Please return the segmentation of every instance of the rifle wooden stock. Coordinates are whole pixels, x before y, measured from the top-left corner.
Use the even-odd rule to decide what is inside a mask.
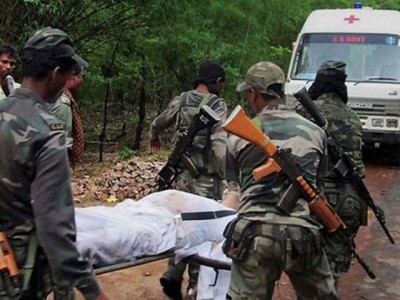
[[[238,105],[230,115],[223,126],[225,130],[238,136],[262,148],[267,155],[271,156],[277,151],[277,147],[272,143],[270,141],[269,137],[266,135],[258,128],[255,125],[247,116],[243,109]]]
[[[4,294],[7,299],[19,299],[18,295],[20,295],[21,290],[19,281],[20,277],[19,275],[20,273],[16,262],[15,257],[7,239],[5,232],[1,230],[1,225],[0,228],[0,278],[1,284],[0,298],[3,299]]]
[[[19,275],[19,270],[12,250],[9,244],[6,236],[4,232],[0,231],[0,272],[4,272],[5,271],[9,273],[10,277],[14,277]]]
[[[300,192],[308,203],[310,209],[324,225],[328,232],[333,232],[340,228],[346,228],[344,223],[326,200],[316,193],[314,188],[310,185],[302,175],[297,172],[293,162],[291,162],[293,167],[280,165],[278,160],[274,158],[280,155],[285,155],[285,152],[280,152],[276,146],[271,141],[269,137],[258,128],[254,124],[247,116],[243,109],[238,105],[231,114],[223,126],[225,130],[262,148],[268,157],[267,163],[253,170],[253,177],[257,180],[275,172],[284,172],[288,177],[298,188]]]
[[[266,164],[260,166],[254,169],[252,173],[254,178],[257,180],[259,180],[273,173],[278,173],[282,170],[278,163],[273,159],[269,157],[266,163]]]

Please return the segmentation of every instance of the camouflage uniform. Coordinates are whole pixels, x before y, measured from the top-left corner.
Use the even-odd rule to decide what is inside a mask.
[[[358,168],[360,177],[365,177],[365,169],[362,160],[361,145],[362,147],[362,127],[361,122],[357,114],[350,108],[334,93],[324,93],[314,102],[321,113],[324,115],[328,122],[328,130],[345,152],[351,156]],[[335,157],[329,156],[328,163],[330,173],[320,180],[326,198],[334,208],[345,223],[347,227],[345,231],[350,238],[354,239],[358,231],[360,225],[367,225],[367,211],[366,202],[362,200],[354,188],[349,179],[338,178],[333,171],[336,161]],[[349,270],[352,257],[351,247],[335,234],[326,234],[325,239],[327,255],[337,284],[341,275]],[[309,117],[302,107],[297,107],[296,110],[305,117]]]
[[[47,113],[46,104],[33,93],[23,89],[17,89],[13,95],[5,99],[0,105],[0,124],[1,128],[0,143],[0,171],[2,179],[0,183],[0,206],[1,210],[0,221],[8,236],[10,243],[15,250],[19,267],[23,267],[26,259],[26,248],[30,234],[36,232],[40,246],[43,250],[51,268],[52,278],[58,288],[66,288],[72,285],[81,290],[89,299],[94,298],[101,292],[88,262],[80,259],[75,244],[76,229],[75,228],[73,198],[70,185],[69,170],[65,141],[64,126],[54,117]],[[73,260],[75,264],[70,265]]]
[[[206,104],[212,108],[220,117],[222,120],[211,129],[202,130],[196,136],[193,144],[187,152],[188,156],[193,162],[200,174],[198,177],[193,177],[187,169],[182,165],[178,168],[178,174],[175,179],[174,185],[177,190],[183,191],[218,200],[222,199],[223,187],[222,183],[224,168],[224,158],[226,150],[226,132],[222,129],[221,124],[225,121],[227,114],[227,107],[225,101],[214,94],[205,94],[192,90],[181,94],[180,96],[174,98],[165,110],[152,122],[150,130],[150,139],[154,140],[159,138],[161,132],[173,124],[175,124],[176,133],[172,140],[174,145],[177,141],[180,134],[187,130],[194,115],[200,106]],[[173,258],[169,260],[169,267],[167,271],[161,279],[161,283],[164,287],[170,284],[163,280],[171,280],[175,282],[180,286],[187,263],[183,261],[175,263]],[[197,283],[199,269],[199,265],[194,263],[189,263],[189,282],[188,291],[190,294]]]
[[[280,277],[283,271],[288,275],[296,291],[298,299],[337,299],[335,287],[326,256],[321,245],[319,233],[320,224],[312,218],[306,201],[299,197],[295,207],[289,216],[282,215],[275,206],[283,196],[290,183],[280,174],[272,174],[258,181],[253,178],[252,171],[266,162],[266,155],[262,149],[238,137],[230,135],[227,143],[226,170],[225,177],[231,190],[240,185],[241,201],[238,209],[239,217],[226,228],[227,246],[232,239],[241,241],[234,247],[225,247],[225,253],[233,259],[229,292],[230,299],[272,299],[275,283]],[[304,175],[311,183],[315,183],[318,172],[322,172],[322,159],[325,153],[326,137],[321,129],[299,115],[281,105],[272,107],[266,106],[257,116],[255,121],[278,147],[291,148],[293,160],[304,170]],[[270,63],[261,62],[249,69],[246,75],[247,89],[251,88],[265,95],[267,91],[256,84],[262,82],[266,86],[273,81],[273,77],[279,77],[279,82],[283,84],[285,74],[276,65],[272,68]],[[238,91],[245,91],[244,86],[238,86]]]
[[[13,95],[6,98],[0,105],[0,171],[2,179],[0,183],[0,223],[5,230],[12,246],[15,250],[19,267],[23,267],[25,262],[28,240],[31,234],[36,232],[40,246],[43,250],[50,266],[53,280],[59,289],[66,288],[72,285],[81,290],[89,300],[101,293],[88,261],[80,260],[75,244],[76,240],[73,199],[70,183],[70,178],[65,139],[64,126],[54,117],[47,112],[45,103],[32,92],[22,89],[17,89]]]
[[[71,40],[67,34],[60,30],[48,27],[39,31],[26,42],[22,58],[24,81],[31,89],[20,88],[0,102],[0,223],[15,254],[16,262],[23,274],[22,279],[27,281],[27,286],[23,285],[24,293],[17,299],[45,299],[47,294],[53,289],[56,300],[70,300],[74,298],[73,287],[77,288],[86,299],[108,298],[101,290],[88,261],[81,259],[76,247],[76,231],[73,198],[70,180],[70,174],[65,141],[65,126],[48,112],[47,102],[36,93],[39,84],[48,79],[50,85],[43,89],[42,96],[51,97],[56,96],[57,89],[72,69],[74,63],[84,62],[74,51]],[[42,71],[47,72],[42,79],[35,78],[34,66],[47,62],[65,65],[53,69],[45,66]],[[33,275],[27,277],[31,270]],[[4,288],[0,286],[1,293]]]
[[[73,142],[72,137],[72,120],[71,105],[71,101],[68,95],[64,92],[61,97],[59,97],[55,103],[49,104],[49,112],[59,119],[59,120],[63,122],[65,126],[67,139],[67,148],[71,147]]]
[[[152,122],[150,130],[150,139],[158,139],[162,131],[169,127],[175,123],[176,134],[173,139],[173,143],[176,143],[180,133],[186,129],[188,124],[183,124],[188,117],[184,115],[190,114],[187,108],[198,108],[204,97],[208,98],[208,104],[221,118],[221,122],[214,126],[209,134],[203,129],[204,138],[202,142],[198,142],[200,137],[196,136],[194,144],[188,151],[188,155],[199,171],[201,175],[197,178],[193,178],[187,169],[181,167],[175,181],[175,185],[177,190],[188,192],[213,199],[221,199],[223,190],[222,180],[224,169],[224,161],[226,132],[220,127],[227,115],[227,107],[224,100],[215,95],[199,93],[194,90],[180,94],[182,95],[174,98],[165,110]],[[209,145],[211,146],[204,145],[204,142]]]

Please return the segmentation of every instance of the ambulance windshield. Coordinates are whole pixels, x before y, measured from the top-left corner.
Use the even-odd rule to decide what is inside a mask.
[[[314,80],[317,70],[322,63],[327,60],[343,60],[347,65],[347,81],[379,81],[396,83],[400,82],[400,42],[399,36],[395,35],[381,34],[367,34],[331,33],[327,34],[323,33],[315,33],[313,34],[304,34],[297,49],[296,57],[294,63],[291,74],[292,79]]]

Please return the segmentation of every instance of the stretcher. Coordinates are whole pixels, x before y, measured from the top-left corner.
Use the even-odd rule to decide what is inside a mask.
[[[223,231],[227,224],[236,216],[236,212],[213,200],[187,193],[170,190],[148,195],[139,201],[127,200],[113,207],[92,207],[76,209],[77,239],[77,247],[82,256],[92,261],[97,275],[114,272],[165,259],[175,257],[176,261],[183,260],[198,263],[200,266],[197,299],[224,299],[228,288],[230,273],[230,260],[222,253]]]
[[[149,256],[136,259],[135,261],[128,262],[124,262],[111,265],[98,268],[97,267],[94,271],[97,276],[98,275],[109,273],[126,269],[145,264],[150,263],[168,258],[173,257],[175,255],[174,251],[169,251],[164,253],[156,255]]]
[[[175,250],[178,260],[191,256],[192,260],[199,260],[204,264],[213,263],[192,255],[198,253],[208,243],[219,243],[224,240],[223,231],[229,221],[235,218],[236,212],[210,199],[187,193],[170,190],[149,195],[139,201],[127,200],[114,207],[105,207],[101,206],[82,208],[77,208],[75,213],[77,228],[77,247],[82,256],[92,261],[93,265],[99,267],[98,272],[104,272],[108,270],[125,268],[172,256]]]
[[[200,265],[200,269],[197,287],[197,295],[196,299],[201,300],[209,299],[218,300],[225,300],[229,285],[231,264],[230,262],[204,257],[195,253],[183,259],[189,262],[194,262]],[[115,264],[95,269],[94,271],[96,275],[105,274],[130,268],[174,257],[175,255],[175,251],[168,251],[160,254],[138,258],[134,261]]]
[[[156,255],[149,256],[140,258],[134,261],[130,262],[117,263],[117,264],[101,267],[94,270],[95,274],[98,275],[109,273],[126,269],[145,264],[154,262],[168,258],[175,257],[175,251],[167,251],[167,252]],[[196,254],[190,256],[184,259],[218,270],[230,270],[231,266],[230,263],[219,260],[212,259],[208,258]]]

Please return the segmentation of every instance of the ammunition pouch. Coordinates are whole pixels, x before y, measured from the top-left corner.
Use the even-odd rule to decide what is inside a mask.
[[[281,233],[282,253],[282,260],[285,272],[290,273],[300,273],[311,269],[315,267],[315,265],[319,263],[321,259],[321,253],[322,249],[321,242],[321,238],[319,232],[305,227],[288,225]]]
[[[256,228],[257,222],[249,220],[242,218],[236,218],[229,223],[225,229],[223,234],[226,239],[224,243],[222,248],[224,253],[230,258],[237,262],[243,261],[246,258],[254,239],[257,235]]]
[[[318,230],[294,225],[287,225],[267,224],[257,221],[253,221],[242,218],[236,218],[229,223],[224,231],[225,241],[222,248],[224,253],[236,262],[240,262],[245,260],[251,248],[256,237],[261,237],[273,240],[281,245],[273,251],[278,259],[280,258],[283,269],[289,273],[300,273],[311,269],[320,263],[322,250],[322,240]],[[285,227],[280,231],[274,232],[273,226],[280,226]]]
[[[346,180],[339,180],[335,181],[324,181],[323,185],[324,187],[324,193],[328,201],[343,220],[349,229],[357,231],[360,225],[367,226],[368,218],[368,208],[366,202],[362,199],[360,197],[350,181]]]
[[[334,182],[325,182],[323,183],[324,189],[324,193],[327,200],[332,206],[336,211],[337,209],[338,204],[339,206],[340,194],[339,185]]]

